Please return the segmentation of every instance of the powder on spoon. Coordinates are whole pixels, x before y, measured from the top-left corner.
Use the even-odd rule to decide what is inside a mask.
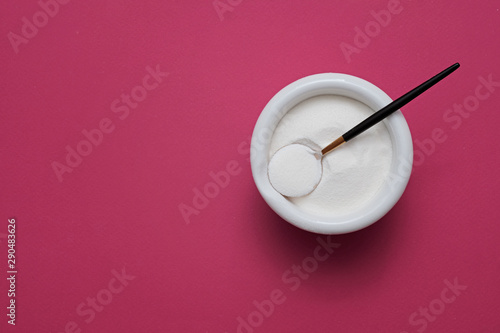
[[[320,180],[322,175],[321,154],[302,144],[292,144],[281,148],[274,154],[268,166],[268,174],[271,185],[284,196],[294,197],[298,197],[306,195],[313,191],[316,187]]]
[[[310,194],[300,197],[287,199],[304,211],[319,216],[336,216],[350,213],[364,206],[378,191],[388,176],[392,160],[392,144],[390,136],[383,121],[322,158],[323,174],[321,180],[315,189]],[[369,116],[374,112],[370,107],[356,100],[347,97],[336,95],[320,95],[306,100],[294,106],[280,121],[273,135],[268,156],[270,160],[279,148],[304,140],[312,141],[316,145],[322,148]]]

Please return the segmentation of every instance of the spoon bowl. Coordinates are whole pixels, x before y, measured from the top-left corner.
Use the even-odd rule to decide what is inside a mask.
[[[269,162],[268,171],[269,180],[274,189],[283,195],[289,197],[299,197],[307,195],[316,189],[322,177],[322,156],[321,152],[303,143],[292,143],[281,148],[276,151]]]

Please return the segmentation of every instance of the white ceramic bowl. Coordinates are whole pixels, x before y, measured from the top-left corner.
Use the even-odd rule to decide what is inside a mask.
[[[267,174],[270,145],[274,131],[282,117],[297,104],[309,98],[320,95],[329,94],[346,96],[362,102],[376,111],[390,103],[392,99],[380,89],[367,81],[350,75],[333,73],[323,73],[309,76],[298,80],[285,87],[274,96],[265,107],[258,119],[252,136],[251,147],[251,167],[254,180],[259,192],[270,207],[281,217],[292,224],[304,230],[322,234],[341,234],[355,231],[367,227],[380,219],[395,205],[402,195],[410,177],[413,160],[413,149],[411,135],[403,114],[398,110],[383,121],[390,135],[393,147],[393,154],[389,180],[384,183],[376,195],[362,207],[343,216],[321,217],[305,212],[284,197],[271,186]]]

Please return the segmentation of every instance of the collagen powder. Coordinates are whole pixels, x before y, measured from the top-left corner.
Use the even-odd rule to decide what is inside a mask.
[[[381,187],[388,174],[392,160],[392,142],[383,121],[323,157],[322,162],[322,178],[318,185],[311,193],[304,196],[288,199],[304,211],[319,216],[335,216],[350,213],[364,206],[377,192]],[[298,104],[288,111],[279,123],[272,137],[269,154],[269,160],[282,147],[296,143],[305,143],[310,147],[314,147],[319,151],[334,140],[371,115],[374,111],[366,105],[351,98],[335,95],[322,95],[310,98]],[[270,164],[267,172],[273,172],[275,176],[280,170]],[[279,180],[282,186],[286,187],[287,176],[283,176]],[[309,163],[304,160],[301,164]],[[297,182],[297,178],[291,181]]]
[[[321,154],[307,146],[300,144],[292,144],[281,148],[274,154],[268,166],[268,175],[272,186],[284,196],[294,197],[298,197],[306,195],[313,191],[319,182],[322,174]]]

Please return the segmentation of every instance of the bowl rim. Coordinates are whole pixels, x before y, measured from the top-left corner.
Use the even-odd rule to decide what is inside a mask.
[[[390,134],[393,147],[393,155],[390,170],[390,176],[383,184],[381,188],[377,193],[366,205],[351,213],[332,217],[321,217],[303,211],[276,191],[270,184],[267,174],[268,154],[274,130],[283,116],[298,103],[312,97],[327,94],[342,95],[362,102],[374,110],[380,109],[393,101],[386,93],[372,83],[355,76],[339,73],[322,73],[308,76],[291,83],[279,91],[266,105],[258,118],[252,135],[250,149],[250,159],[253,178],[258,190],[265,201],[277,214],[290,223],[304,230],[321,234],[341,234],[360,230],[376,222],[391,210],[401,197],[409,181],[413,162],[413,148],[411,134],[407,123],[400,109],[382,121]]]

